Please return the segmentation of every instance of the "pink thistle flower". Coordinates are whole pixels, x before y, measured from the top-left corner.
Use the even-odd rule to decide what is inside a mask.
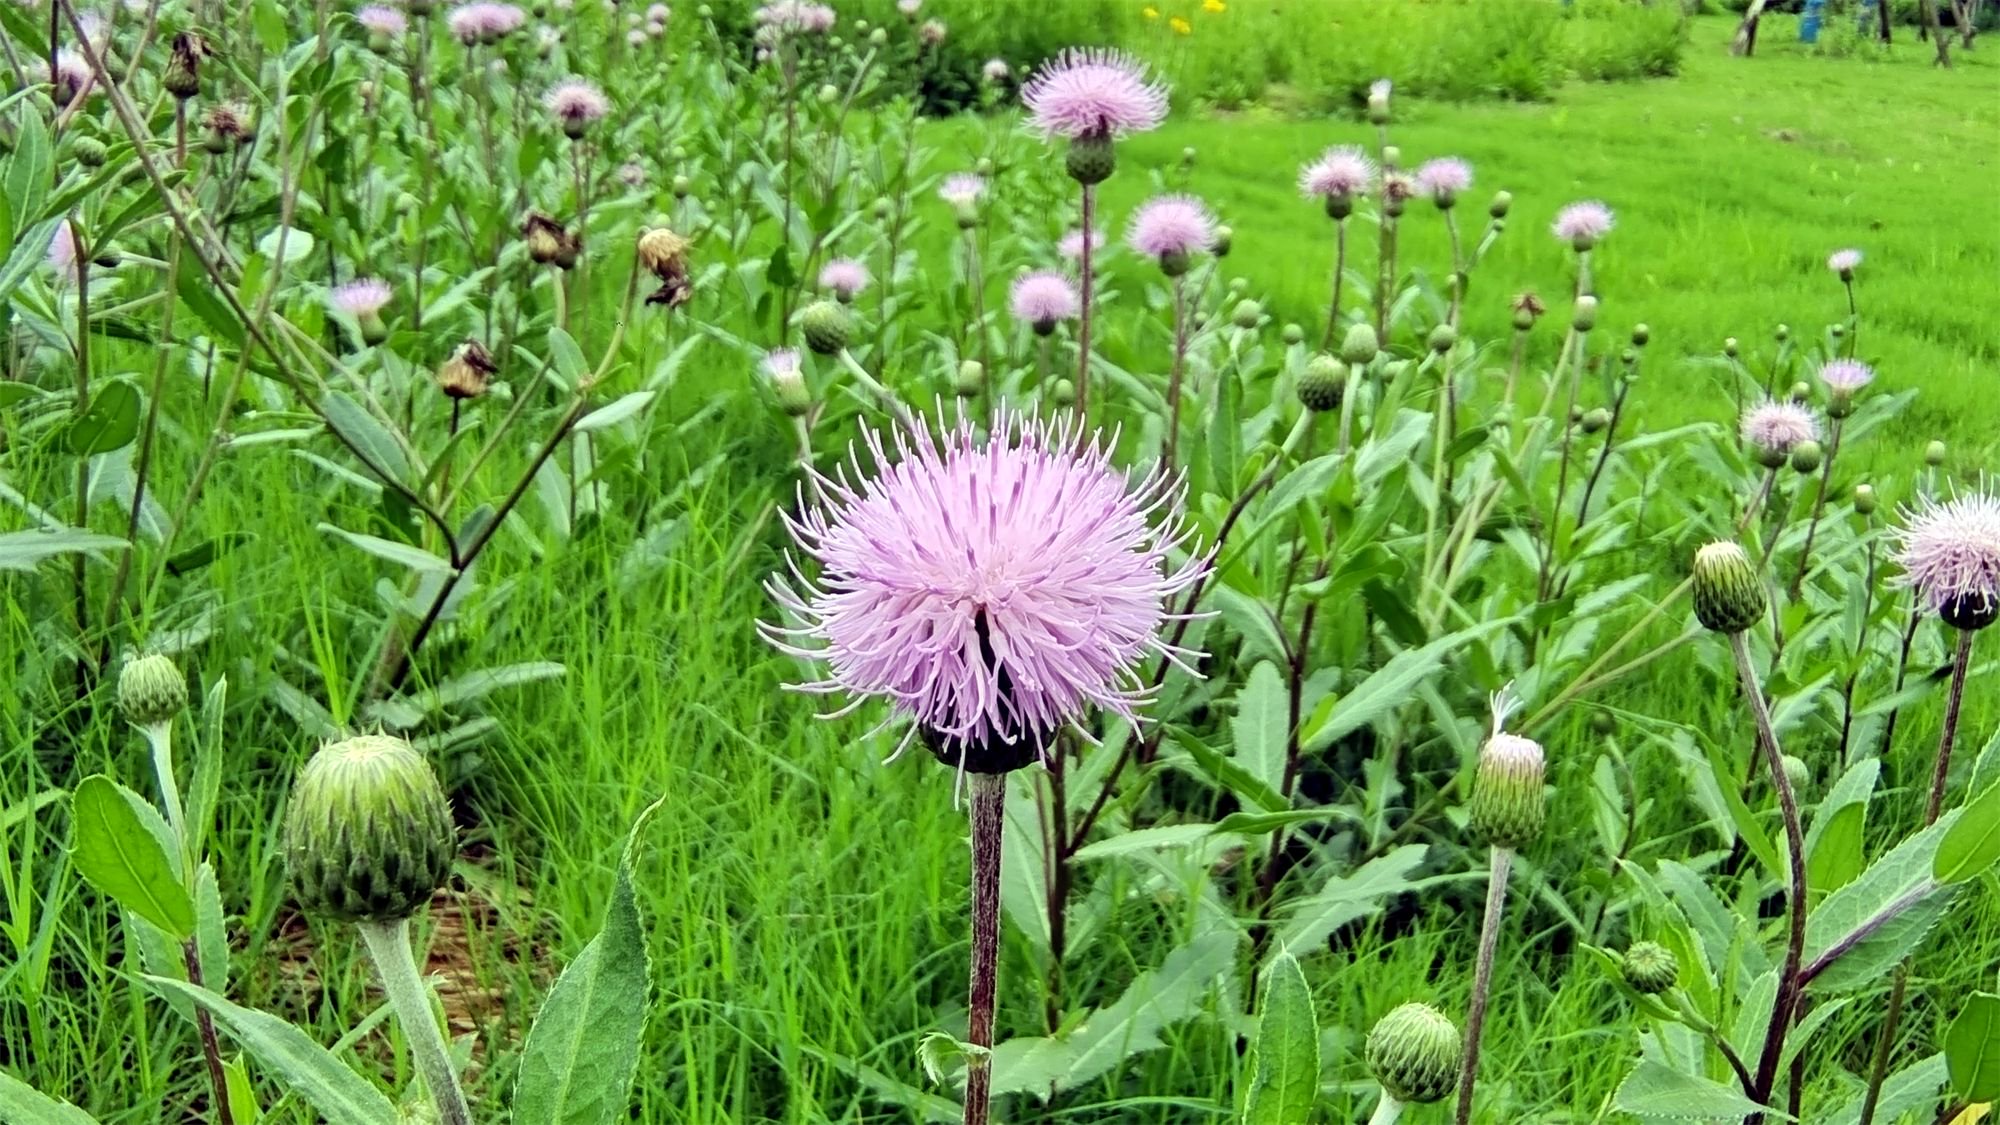
[[[566,134],[573,138],[582,136],[589,125],[607,115],[611,107],[608,99],[595,85],[578,78],[569,78],[558,83],[544,95],[543,104],[558,120]]]
[[[955,207],[965,207],[975,204],[985,195],[987,188],[986,180],[976,173],[955,173],[945,178],[938,189],[938,194],[941,199]]]
[[[822,4],[806,2],[802,0],[774,0],[755,10],[753,17],[758,24],[780,32],[823,34],[831,30],[837,18],[833,9]]]
[[[1083,253],[1085,235],[1081,229],[1068,231],[1058,243],[1058,252],[1065,258],[1073,261],[1080,259]],[[1092,230],[1090,234],[1090,247],[1093,253],[1105,247],[1106,237],[1102,230]]]
[[[1897,541],[1895,557],[1904,572],[1898,582],[1914,591],[1919,603],[1958,628],[1977,629],[1991,623],[1996,609],[2000,609],[2000,500],[1982,490],[1941,502],[1927,498],[1915,509],[1906,511],[1903,526],[1892,531]]]
[[[1818,377],[1837,395],[1850,395],[1869,384],[1876,376],[1871,366],[1861,361],[1837,357],[1819,366]]]
[[[852,695],[840,716],[879,696],[912,725],[897,754],[920,734],[939,760],[960,770],[999,773],[1041,757],[1057,729],[1077,722],[1094,706],[1133,723],[1153,692],[1138,679],[1141,665],[1154,652],[1184,665],[1190,655],[1160,639],[1166,601],[1198,580],[1208,561],[1198,555],[1176,564],[1170,557],[1191,535],[1180,511],[1185,486],[1159,467],[1136,481],[1115,466],[1105,443],[1067,419],[1040,423],[1003,413],[984,438],[968,416],[938,439],[916,423],[892,433],[893,456],[880,432],[864,433],[874,472],[864,480],[858,454],[834,477],[813,473],[811,505],[786,521],[799,550],[819,564],[818,578],[772,576],[766,586],[790,624],[762,625],[765,637],[787,654],[825,661],[826,677],[795,690]]]
[[[1307,198],[1348,199],[1363,193],[1375,179],[1377,169],[1373,161],[1357,146],[1346,145],[1330,147],[1315,161],[1302,167],[1298,179],[1299,189]]]
[[[1551,226],[1552,232],[1557,239],[1570,243],[1578,251],[1588,251],[1614,226],[1614,217],[1610,208],[1600,201],[1590,200],[1572,203],[1562,208]]]
[[[334,288],[329,295],[329,304],[338,311],[359,318],[377,315],[393,298],[393,290],[387,282],[373,278],[357,278]]]
[[[990,83],[996,83],[1003,82],[1011,76],[1011,67],[1003,58],[995,57],[987,60],[982,66],[982,74],[985,80]]]
[[[1849,248],[1836,251],[1827,258],[1827,268],[1838,275],[1843,281],[1850,280],[1863,259],[1863,253],[1858,249]]]
[[[1803,406],[1786,401],[1767,401],[1748,408],[1742,417],[1740,431],[1742,439],[1761,452],[1774,457],[1787,454],[1797,445],[1806,441],[1817,441],[1820,433],[1818,421],[1812,412]]]
[[[492,0],[472,0],[453,9],[447,17],[447,24],[452,34],[464,45],[491,44],[520,28],[525,23],[525,13],[517,6]]]
[[[94,75],[86,58],[74,48],[64,47],[57,51],[54,72],[48,77],[53,87],[52,99],[58,107],[66,107],[77,99],[93,92],[95,87]],[[44,61],[39,68],[42,73],[49,74],[47,65]]]
[[[406,33],[408,25],[407,17],[401,10],[377,4],[362,7],[356,14],[357,22],[365,29],[374,35],[392,38],[400,37]]]
[[[1388,171],[1380,178],[1384,198],[1392,204],[1399,205],[1414,197],[1418,191],[1417,182],[1409,175],[1400,171]]]
[[[900,14],[909,18],[914,18],[921,10],[923,0],[897,0],[897,8]]]
[[[670,17],[670,9],[665,3],[653,3],[646,9],[646,17],[649,22],[656,23],[666,23]]]
[[[1141,254],[1161,260],[1163,265],[1192,253],[1210,248],[1216,237],[1216,221],[1200,200],[1185,195],[1165,195],[1153,199],[1142,205],[1134,215],[1127,236],[1127,244]]]
[[[1449,207],[1459,194],[1471,187],[1473,176],[1471,164],[1454,156],[1428,160],[1417,168],[1414,177],[1417,190],[1437,202],[1440,207]]]
[[[1033,325],[1038,334],[1049,335],[1058,322],[1073,319],[1080,313],[1081,301],[1077,288],[1067,275],[1058,271],[1044,270],[1023,274],[1013,282],[1010,292],[1010,304],[1013,315],[1016,319]]]
[[[81,275],[77,265],[77,246],[73,230],[69,222],[66,220],[59,224],[51,238],[46,253],[47,262],[65,279],[74,280]]]
[[[639,27],[633,27],[627,31],[625,37],[628,44],[636,47],[644,45],[647,41],[648,37],[644,29]]]
[[[831,292],[842,302],[849,302],[869,285],[871,278],[869,271],[863,263],[852,259],[837,259],[827,262],[817,277],[820,287]]]
[[[925,47],[934,48],[943,44],[948,34],[948,29],[942,21],[931,19],[923,22],[918,29],[917,36],[920,43]]]
[[[1032,126],[1050,137],[1097,140],[1155,129],[1165,118],[1169,105],[1166,86],[1149,78],[1144,64],[1120,51],[1097,48],[1070,48],[1043,65],[1020,90]]]

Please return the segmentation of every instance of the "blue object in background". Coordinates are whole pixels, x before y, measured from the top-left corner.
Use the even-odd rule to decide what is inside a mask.
[[[1825,0],[1807,0],[1800,24],[1800,41],[1806,44],[1816,44],[1823,20]]]

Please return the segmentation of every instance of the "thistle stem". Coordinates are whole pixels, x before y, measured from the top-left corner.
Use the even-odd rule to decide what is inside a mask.
[[[1840,446],[1842,433],[1842,419],[1836,418],[1831,422],[1828,446],[1818,482],[1813,512],[1806,537],[1788,593],[1794,602],[1800,597],[1804,581],[1808,573],[1817,530],[1824,516],[1831,475]]]
[[[1939,817],[1947,785],[1950,761],[1960,720],[1965,683],[1971,660],[1971,652],[1975,631],[1967,629],[1959,629],[1945,717],[1926,806],[1925,826],[1933,825]]]
[[[1184,275],[1176,275],[1173,280],[1174,326],[1173,352],[1167,394],[1168,418],[1162,458],[1165,467],[1171,471],[1176,464],[1186,352],[1188,345],[1188,317]]]
[[[186,853],[189,838],[185,821],[184,809],[175,774],[171,745],[171,721],[146,724],[142,730],[150,746],[152,762],[163,806],[182,866],[189,863]]]
[[[421,978],[411,949],[408,919],[391,922],[364,922],[356,923],[410,1047],[411,1053],[439,1112],[441,1125],[472,1125],[469,1109],[449,1057],[444,1036],[433,1011],[430,991]]]
[[[991,1050],[993,1046],[1000,917],[1000,864],[1003,840],[1006,787],[1006,774],[972,774],[970,811],[972,864],[971,951],[969,978],[969,1043],[978,1050],[968,1064],[962,1125],[987,1125],[990,1118]]]
[[[1490,875],[1476,965],[1474,986],[1468,1009],[1454,1120],[1456,1125],[1467,1125],[1470,1121],[1484,1023],[1489,1001],[1492,971],[1514,853],[1511,849],[1495,846],[1490,849]]]
[[[1402,1114],[1404,1107],[1403,1103],[1384,1091],[1369,1121],[1369,1125],[1396,1125]]]
[[[206,1006],[195,1005],[195,1014],[198,1034],[202,1046],[205,1069],[210,1082],[211,1096],[217,1125],[234,1125],[234,1113],[229,1099],[226,1076],[222,1063],[220,1049],[212,1014]],[[188,982],[197,988],[204,987],[204,977],[197,944],[189,939],[182,947],[183,960]]]
[[[1087,418],[1088,383],[1091,360],[1092,314],[1094,295],[1093,253],[1095,198],[1095,185],[1085,183],[1082,187],[1081,220],[1081,251],[1079,257],[1079,278],[1081,302],[1077,336],[1078,372],[1075,389],[1075,409],[1079,419]]]
[[[1331,294],[1329,302],[1328,317],[1321,350],[1330,353],[1335,345],[1347,253],[1347,223],[1345,219],[1335,220],[1336,228],[1336,250],[1331,281]]]
[[[1796,1006],[1806,923],[1806,875],[1803,836],[1796,796],[1784,766],[1768,707],[1750,659],[1743,633],[1732,633],[1729,639],[1745,695],[1751,705],[1761,748],[1779,798],[1787,840],[1789,875],[1788,906],[1790,922],[1786,956],[1751,1095],[1758,1102],[1767,1102],[1775,1080],[1784,1042]],[[1761,1113],[1750,1118],[1753,1125],[1762,1120]]]

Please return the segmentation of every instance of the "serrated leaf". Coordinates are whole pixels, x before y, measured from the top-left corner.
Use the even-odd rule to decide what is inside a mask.
[[[1933,877],[1943,883],[1957,883],[1974,878],[1993,868],[2000,859],[2000,784],[1994,784],[1968,802],[1950,831],[1946,832],[1940,841],[1933,865]]]
[[[1122,832],[1094,842],[1077,850],[1073,858],[1080,861],[1089,861],[1155,849],[1195,845],[1213,836],[1217,826],[1207,823],[1158,826]]]
[[[1618,1089],[1614,1097],[1614,1108],[1645,1117],[1685,1120],[1740,1120],[1753,1114],[1763,1113],[1770,1119],[1790,1120],[1789,1116],[1761,1106],[1736,1089],[1703,1076],[1683,1073],[1657,1061],[1646,1059],[1639,1063]]]
[[[266,233],[257,244],[257,249],[267,260],[285,265],[289,265],[309,258],[317,242],[310,233],[299,229],[280,226]]]
[[[1158,968],[1138,975],[1116,1002],[1092,1015],[1068,1038],[1072,1060],[1060,1088],[1071,1089],[1106,1074],[1133,1054],[1165,1045],[1158,1035],[1167,1027],[1197,1015],[1216,981],[1233,970],[1238,933],[1221,929],[1197,938],[1168,954]]]
[[[69,1103],[41,1093],[0,1070],[0,1125],[99,1125],[96,1119]]]
[[[1233,761],[1273,791],[1281,791],[1285,771],[1289,733],[1289,697],[1284,678],[1274,663],[1265,660],[1254,667],[1235,697],[1235,714],[1231,722]]]
[[[77,786],[72,798],[73,843],[70,856],[79,873],[101,893],[155,925],[176,940],[186,940],[195,930],[195,906],[180,878],[177,864],[153,827],[149,827],[134,806],[145,806],[143,799],[104,775],[93,775]]]
[[[1331,876],[1317,891],[1287,906],[1286,919],[1277,937],[1280,947],[1302,953],[1319,945],[1339,926],[1382,909],[1382,899],[1410,888],[1409,874],[1422,863],[1429,846],[1411,843],[1369,862],[1346,876]]]
[[[1344,736],[1375,721],[1410,700],[1420,683],[1439,670],[1446,655],[1514,622],[1514,617],[1484,622],[1443,636],[1421,647],[1401,651],[1337,701],[1322,723],[1302,736],[1303,751],[1310,753],[1325,749]]]
[[[1943,1043],[1947,1069],[1954,1092],[1967,1102],[1988,1102],[2000,1097],[2000,997],[1990,993],[1978,992],[1971,995],[1946,1032]]]
[[[146,976],[147,983],[164,995],[182,995],[207,1009],[231,1036],[266,1068],[284,1078],[284,1084],[320,1112],[331,1125],[382,1125],[400,1120],[396,1106],[366,1080],[292,1024],[276,1016],[237,1005],[207,989],[163,977]]]
[[[1191,733],[1175,727],[1172,731],[1175,744],[1186,750],[1203,773],[1243,801],[1267,812],[1286,811],[1290,803],[1280,793],[1231,759],[1224,756]]]
[[[1921,942],[1942,915],[1958,887],[1937,884],[1930,876],[1939,843],[1960,817],[1956,809],[1934,824],[1908,838],[1812,911],[1807,920],[1805,963],[1811,966],[1832,949],[1846,949],[1811,982],[1815,988],[1837,992],[1864,985],[1901,962]]]
[[[1945,1056],[1941,1052],[1929,1056],[1893,1074],[1883,1085],[1874,1120],[1883,1123],[1904,1121],[1906,1114],[1922,1111],[1934,1111],[1939,1089],[1948,1081]],[[1857,1092],[1844,1109],[1828,1121],[1825,1125],[1858,1125],[1864,1093]]]
[[[1256,1065],[1242,1118],[1245,1125],[1299,1125],[1310,1120],[1318,1097],[1320,1069],[1319,1030],[1310,988],[1296,958],[1283,950],[1268,964],[1255,1048]]]

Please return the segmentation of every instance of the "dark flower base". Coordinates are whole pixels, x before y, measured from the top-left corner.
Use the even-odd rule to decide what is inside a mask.
[[[1026,767],[1041,760],[1045,749],[1051,740],[1050,736],[1025,736],[1012,742],[987,741],[972,743],[944,736],[929,728],[923,728],[920,733],[925,746],[941,764],[956,770],[962,767],[966,772],[976,774],[1003,774]]]
[[[1957,597],[1946,602],[1939,608],[1939,615],[1945,623],[1955,628],[1968,631],[1977,631],[1993,624],[2000,615],[2000,598],[1990,595],[1985,595]]]

